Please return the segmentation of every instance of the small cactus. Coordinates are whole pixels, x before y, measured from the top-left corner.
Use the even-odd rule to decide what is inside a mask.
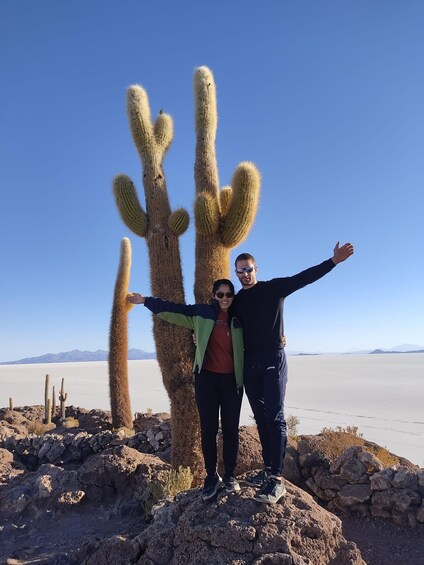
[[[52,388],[52,408],[51,412],[53,419],[56,415],[56,389],[54,385]]]
[[[45,423],[48,425],[52,424],[51,423],[51,414],[52,402],[50,398],[47,399],[46,415],[46,419]]]
[[[12,397],[9,397],[9,410],[12,411],[13,411],[14,408],[13,399]]]
[[[60,418],[62,421],[65,420],[66,416],[65,412],[66,412],[65,404],[68,394],[64,392],[64,378],[62,378],[61,383],[61,387],[59,395],[60,407]]]
[[[45,414],[44,423],[51,423],[51,400],[49,396],[50,384],[50,375],[46,373],[45,380]]]

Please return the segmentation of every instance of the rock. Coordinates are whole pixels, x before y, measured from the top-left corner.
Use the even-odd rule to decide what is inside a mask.
[[[373,454],[367,451],[363,451],[358,453],[358,460],[365,465],[367,473],[371,474],[379,472],[383,470],[384,466],[382,462]]]
[[[394,488],[407,489],[417,490],[418,486],[418,476],[416,472],[403,468],[401,468],[396,471],[392,480],[392,485]]]
[[[369,501],[372,493],[372,492],[369,484],[347,484],[339,491],[334,500],[334,505],[331,507],[340,509],[352,507],[356,509],[363,503]]]
[[[422,502],[420,508],[418,509],[416,517],[419,522],[424,523],[424,502]]]
[[[239,450],[236,471],[237,476],[249,471],[263,468],[263,462],[261,446],[256,426],[241,426],[239,432]],[[290,438],[288,438],[286,453],[284,463],[283,474],[284,478],[297,485],[301,484],[301,476],[298,461],[298,455],[296,442]],[[222,434],[218,434],[218,470],[222,475],[224,471],[222,456]]]
[[[377,473],[376,473],[370,477],[370,484],[372,490],[386,490],[390,488],[394,473],[393,469],[387,468],[382,471]]]
[[[246,564],[273,563],[277,564],[336,563],[364,564],[358,549],[352,542],[347,542],[342,534],[340,520],[317,505],[309,495],[287,482],[288,495],[277,505],[266,505],[255,502],[252,497],[254,489],[243,489],[240,494],[222,495],[212,504],[203,504],[198,490],[192,490],[177,496],[175,501],[167,504],[156,513],[152,524],[136,538],[141,548],[141,556],[137,563],[146,565],[151,563],[167,565],[176,564]]]
[[[118,446],[92,456],[83,463],[78,470],[78,479],[89,501],[116,501],[118,493],[120,499],[134,499],[144,503],[147,496],[146,489],[149,482],[157,478],[160,471],[170,470],[168,465],[154,455],[144,454],[126,446]]]

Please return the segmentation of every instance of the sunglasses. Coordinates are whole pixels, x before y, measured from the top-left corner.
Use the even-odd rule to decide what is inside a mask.
[[[254,271],[255,267],[253,266],[247,266],[249,267],[240,268],[236,268],[235,270],[237,274],[250,273],[251,273]]]
[[[227,298],[232,298],[234,294],[231,292],[224,292],[226,293],[219,291],[221,292],[216,292],[216,297],[221,299],[225,297],[224,296]]]

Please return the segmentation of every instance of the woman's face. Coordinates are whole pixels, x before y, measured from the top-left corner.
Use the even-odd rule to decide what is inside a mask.
[[[232,303],[234,299],[234,295],[231,289],[228,285],[223,284],[219,286],[213,297],[218,301],[221,310],[228,310]]]

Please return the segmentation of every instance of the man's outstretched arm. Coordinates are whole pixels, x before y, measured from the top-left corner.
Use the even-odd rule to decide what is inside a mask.
[[[332,260],[335,265],[346,260],[354,253],[354,249],[352,243],[346,243],[341,247],[339,246],[339,242],[337,242],[335,247],[334,247]]]

